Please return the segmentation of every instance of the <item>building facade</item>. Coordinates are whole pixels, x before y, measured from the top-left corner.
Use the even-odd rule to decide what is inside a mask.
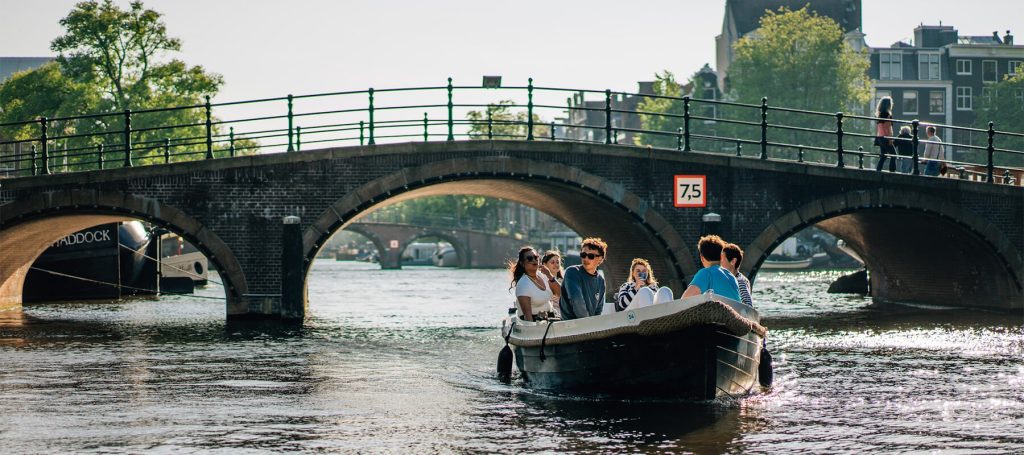
[[[883,96],[892,96],[894,103],[894,118],[906,120],[917,119],[924,123],[946,124],[967,127],[975,124],[976,112],[985,98],[996,96],[991,86],[1009,76],[1015,75],[1024,68],[1024,46],[1015,45],[1009,32],[1002,38],[995,33],[991,36],[962,36],[951,26],[940,25],[936,26],[921,25],[914,29],[913,43],[898,42],[887,48],[870,48],[871,65],[868,76],[873,80],[875,102]],[[959,131],[945,131],[939,133],[947,142],[978,145],[983,135]],[[1019,96],[1024,104],[1024,94],[1002,94],[1006,96]]]

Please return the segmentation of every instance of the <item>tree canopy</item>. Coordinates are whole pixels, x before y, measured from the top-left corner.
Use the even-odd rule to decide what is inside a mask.
[[[769,106],[833,113],[838,112],[864,113],[870,98],[870,80],[866,74],[870,63],[866,52],[855,52],[844,40],[842,28],[832,19],[815,14],[806,7],[795,11],[784,8],[774,11],[767,11],[760,21],[760,28],[737,41],[734,46],[735,59],[729,68],[727,92],[730,99],[741,103],[760,104],[762,97],[767,97]],[[827,117],[802,114],[784,114],[776,111],[770,114],[769,123],[821,129],[835,129],[835,120]],[[773,142],[785,142],[802,145],[834,146],[834,138],[794,131],[784,132],[772,130],[776,139],[768,138]],[[760,120],[758,110],[737,108],[725,110],[740,116],[744,120]],[[760,137],[756,128],[738,128],[736,132],[743,137],[753,139]],[[870,124],[849,126],[867,131]]]
[[[169,35],[160,13],[144,7],[141,1],[132,2],[126,11],[109,0],[78,2],[60,23],[66,31],[51,42],[51,49],[59,54],[57,61],[29,71],[16,74],[0,86],[0,122],[18,122],[40,117],[62,117],[105,112],[138,111],[176,106],[198,106],[217,93],[223,82],[222,76],[207,71],[200,66],[189,66],[179,59],[167,58],[167,54],[181,50],[181,41]],[[191,109],[132,114],[133,154],[139,162],[144,163],[163,155],[162,144],[169,139],[176,152],[205,147],[205,109],[196,107]],[[104,144],[110,150],[123,149],[121,135],[115,133],[124,129],[124,116],[113,116],[65,121],[51,126],[50,137],[56,137],[110,132],[106,135],[58,139],[50,148],[67,150],[65,160],[73,167],[78,163],[92,163],[96,158],[92,152],[97,145]],[[36,124],[16,128],[0,128],[0,135],[6,138],[27,139],[40,136]],[[165,125],[194,125],[186,128],[141,130]],[[239,141],[235,147],[254,150],[256,143]]]
[[[484,111],[474,110],[467,112],[467,119],[471,124],[468,134],[472,139],[485,139],[489,137],[500,140],[523,139],[527,137],[528,123],[527,125],[528,114],[525,108],[513,112],[515,104],[512,100],[502,100],[497,103],[490,103]],[[538,114],[533,115],[534,124],[533,133],[535,138],[541,138],[550,136],[550,126],[543,124]]]
[[[995,130],[1012,132],[1017,133],[1024,132],[1024,74],[1019,69],[1015,76],[1007,76],[1001,81],[993,86],[987,87],[991,95],[980,97],[979,109],[976,110],[976,119],[974,127],[981,129],[987,129],[989,120],[993,121]],[[996,134],[994,141],[994,147],[1002,149],[1020,151],[1024,151],[1024,138]],[[1001,152],[996,152],[992,161],[997,165],[1024,166],[1024,155]],[[987,162],[987,152],[974,150],[969,152],[967,159],[974,162]]]

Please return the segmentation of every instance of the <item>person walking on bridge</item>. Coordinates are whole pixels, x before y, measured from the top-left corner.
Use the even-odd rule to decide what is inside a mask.
[[[572,266],[566,269],[562,286],[562,294],[560,300],[561,315],[563,320],[568,320],[600,315],[603,310],[606,288],[604,273],[597,268],[604,262],[607,249],[607,244],[599,238],[587,238],[582,243],[580,256],[582,264]]]
[[[895,160],[891,157],[896,151],[893,140],[892,107],[893,102],[891,96],[884,96],[878,102],[875,114],[877,118],[875,144],[880,150],[880,156],[876,168],[876,172],[882,170],[887,157],[889,157],[889,164],[890,172],[895,172]]]

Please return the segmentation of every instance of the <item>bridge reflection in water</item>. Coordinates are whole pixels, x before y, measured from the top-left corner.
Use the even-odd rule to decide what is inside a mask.
[[[1024,190],[1009,179],[997,181],[1002,159],[1017,159],[1017,152],[1001,149],[982,164],[985,182],[874,172],[851,164],[865,155],[845,148],[841,115],[837,132],[817,131],[832,137],[833,148],[766,141],[766,135],[786,128],[760,122],[761,140],[715,137],[692,131],[688,114],[680,131],[663,133],[678,139],[678,150],[616,145],[610,106],[603,144],[542,140],[531,133],[536,125],[526,124],[527,137],[513,141],[493,136],[493,122],[459,135],[479,140],[453,141],[456,123],[449,103],[447,123],[426,122],[426,141],[379,145],[379,130],[397,125],[378,119],[362,129],[363,145],[241,157],[233,147],[215,148],[212,122],[207,125],[206,144],[175,146],[147,154],[125,142],[115,169],[88,170],[96,161],[78,162],[66,174],[30,175],[3,180],[0,196],[0,305],[19,306],[25,271],[46,246],[62,236],[96,224],[140,218],[182,235],[206,254],[224,278],[228,317],[303,317],[305,303],[282,300],[282,218],[295,215],[300,243],[295,252],[307,267],[330,236],[380,207],[423,196],[462,194],[501,198],[539,209],[584,236],[601,236],[611,244],[605,270],[610,283],[622,282],[631,258],[648,257],[666,285],[679,290],[699,267],[693,248],[704,227],[701,216],[711,211],[723,216],[717,232],[747,250],[743,271],[755,279],[761,263],[781,241],[805,227],[816,226],[844,240],[864,260],[871,274],[872,294],[878,300],[947,305],[969,304],[1004,309],[1024,307],[1024,225]],[[706,205],[700,209],[674,206],[674,175],[706,176]],[[44,134],[41,157],[18,157],[24,174],[45,173],[50,166]],[[734,156],[708,144],[726,140],[761,148],[756,156]],[[829,163],[807,163],[793,148],[833,158]],[[199,161],[170,162],[204,150]],[[846,132],[846,145],[867,135]],[[324,142],[351,143],[357,138],[326,138]],[[448,134],[431,133],[430,127],[446,127]],[[394,134],[389,140],[411,140],[408,135]],[[291,126],[274,134],[294,136]],[[301,149],[299,141],[288,140],[291,150]],[[1011,133],[1000,132],[998,138],[1015,138]],[[759,113],[774,112],[762,105]]]

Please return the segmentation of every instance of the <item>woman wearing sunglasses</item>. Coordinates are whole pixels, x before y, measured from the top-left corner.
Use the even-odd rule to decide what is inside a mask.
[[[550,283],[551,277],[541,272],[540,257],[533,247],[524,247],[519,250],[517,262],[510,264],[509,269],[512,275],[512,281],[509,289],[515,288],[517,315],[527,321],[547,320],[556,317],[553,311],[552,300],[554,296]]]

